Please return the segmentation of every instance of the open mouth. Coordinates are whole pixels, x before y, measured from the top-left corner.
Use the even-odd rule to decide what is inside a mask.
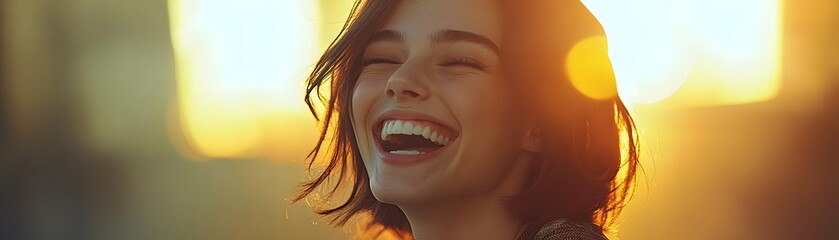
[[[383,150],[391,154],[410,155],[417,155],[434,152],[444,147],[452,142],[458,136],[455,132],[449,128],[442,125],[427,121],[390,119],[382,122],[379,134],[380,136],[379,142]]]

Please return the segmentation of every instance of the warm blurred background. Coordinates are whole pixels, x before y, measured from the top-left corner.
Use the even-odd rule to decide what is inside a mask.
[[[225,0],[0,0],[0,239],[348,239],[353,228],[333,229],[302,204],[287,205],[296,184],[305,177],[303,158],[314,142],[316,125],[302,101],[304,77],[318,55],[337,33],[352,3],[348,0]],[[839,168],[839,0],[585,0],[606,28],[620,95],[631,105],[642,132],[645,176],[619,227],[619,239],[837,239],[839,224],[839,179],[833,176]],[[583,93],[598,95],[598,89],[575,83]],[[578,51],[586,52],[584,40]]]

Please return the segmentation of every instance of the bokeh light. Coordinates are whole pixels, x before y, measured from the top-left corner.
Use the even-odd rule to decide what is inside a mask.
[[[303,96],[303,84],[307,71],[316,58],[319,47],[318,23],[319,15],[316,1],[275,1],[169,0],[173,44],[177,62],[178,97],[182,129],[188,141],[197,152],[209,158],[233,158],[269,156],[280,148],[284,154],[290,151],[298,155],[305,146],[301,140],[313,140],[314,124],[306,114],[305,106],[301,104]]]
[[[583,0],[587,6],[603,24],[610,43],[609,49],[618,83],[619,94],[626,103],[655,103],[672,97],[671,104],[695,106],[737,104],[764,101],[773,98],[779,90],[781,39],[781,4],[779,0],[696,0],[684,1],[650,0],[620,1]]]
[[[608,99],[614,97],[617,93],[615,79],[609,57],[607,40],[605,36],[594,36],[582,40],[575,44],[571,49],[568,54],[566,62],[566,68],[572,85],[583,94],[594,99]]]

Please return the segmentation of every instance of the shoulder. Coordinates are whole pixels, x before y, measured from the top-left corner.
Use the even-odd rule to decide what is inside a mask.
[[[535,235],[535,240],[608,240],[599,227],[591,223],[587,223],[573,222],[566,219],[558,219],[549,222],[542,226]]]

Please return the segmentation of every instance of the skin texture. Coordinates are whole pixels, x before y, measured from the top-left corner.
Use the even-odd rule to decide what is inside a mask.
[[[504,199],[521,191],[527,166],[534,160],[534,153],[540,151],[538,139],[531,135],[531,123],[517,110],[515,98],[507,87],[515,82],[504,78],[499,55],[494,48],[465,38],[454,41],[435,41],[432,36],[442,31],[453,30],[480,35],[499,48],[503,48],[501,8],[494,0],[421,0],[417,1],[404,1],[382,30],[398,33],[402,39],[388,38],[373,42],[366,51],[364,57],[368,64],[356,83],[352,100],[352,121],[362,158],[370,179],[371,190],[379,201],[399,206],[407,215],[415,239],[514,239],[521,223],[513,221],[500,205]],[[432,158],[411,165],[395,165],[384,161],[377,147],[379,116],[389,110],[400,110],[434,117],[459,135],[448,146]]]

